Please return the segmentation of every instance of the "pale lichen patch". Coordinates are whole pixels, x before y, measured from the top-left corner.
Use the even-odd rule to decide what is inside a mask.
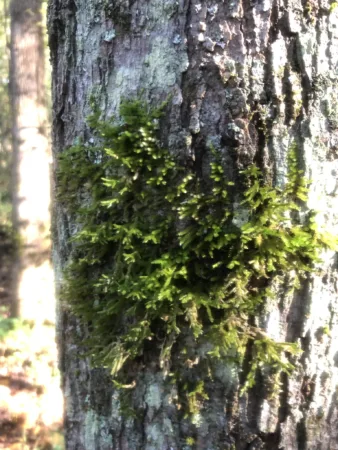
[[[151,49],[146,59],[147,64],[144,68],[142,78],[146,78],[149,84],[165,92],[169,88],[174,86],[176,82],[178,82],[182,73],[186,71],[189,65],[188,57],[185,51],[181,51],[177,52],[174,45],[165,37],[156,37],[152,43]]]
[[[156,450],[160,449],[165,448],[165,437],[163,433],[163,431],[159,424],[155,422],[156,423],[151,423],[146,426],[145,431],[147,443],[145,447],[145,450]]]
[[[276,96],[281,97],[282,95],[282,80],[284,73],[285,66],[287,63],[287,52],[286,45],[284,39],[280,38],[271,44],[271,54],[272,72],[274,80],[274,85],[273,85]]]
[[[154,383],[149,386],[146,392],[145,398],[145,402],[149,408],[159,409],[161,407],[162,401],[161,390],[158,384]]]
[[[112,437],[107,426],[106,418],[99,415],[93,410],[89,409],[85,414],[85,421],[84,425],[85,431],[85,448],[89,449],[93,449],[98,447],[103,450],[108,450],[112,448],[113,444]]]
[[[299,58],[303,65],[302,69],[306,74],[309,80],[312,80],[313,54],[314,55],[317,49],[317,38],[315,29],[309,29],[306,33],[302,33],[298,35],[298,54]]]

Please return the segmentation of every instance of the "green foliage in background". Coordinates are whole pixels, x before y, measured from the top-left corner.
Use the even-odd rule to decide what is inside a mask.
[[[8,338],[15,340],[17,334],[22,333],[29,334],[31,327],[29,323],[18,318],[13,318],[9,317],[8,307],[2,306],[0,308],[0,343],[4,342]]]
[[[153,342],[153,348],[158,348],[160,362],[170,361],[172,347],[180,333],[188,327],[197,344],[209,343],[208,359],[230,358],[238,364],[242,364],[249,342],[252,350],[251,364],[246,377],[246,388],[254,385],[256,369],[267,367],[277,373],[281,371],[290,372],[292,365],[282,354],[286,351],[293,354],[298,350],[294,343],[275,342],[256,326],[255,317],[259,316],[269,298],[273,297],[272,284],[291,272],[296,287],[302,278],[313,271],[323,249],[336,247],[336,239],[317,228],[313,211],[303,212],[309,185],[298,167],[295,147],[290,151],[288,181],[283,189],[274,187],[264,181],[261,171],[254,164],[241,172],[242,200],[239,208],[233,209],[233,184],[226,179],[219,154],[215,149],[210,149],[212,156],[208,178],[201,180],[190,166],[179,161],[160,144],[158,124],[162,109],[149,112],[146,105],[138,101],[126,101],[120,107],[120,120],[102,121],[96,107],[88,122],[97,139],[97,145],[80,142],[64,151],[59,160],[58,183],[58,200],[74,218],[76,226],[71,240],[73,249],[65,274],[63,297],[77,315],[89,326],[90,336],[87,344],[94,363],[109,367],[115,377],[126,361],[141,357],[148,340]],[[200,386],[189,398],[194,404],[194,398],[204,386]],[[241,225],[237,219],[239,212],[247,218]],[[298,214],[302,207],[302,221]]]

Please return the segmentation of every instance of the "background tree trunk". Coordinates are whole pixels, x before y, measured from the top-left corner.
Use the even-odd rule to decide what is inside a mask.
[[[45,69],[42,9],[42,0],[12,0],[10,5],[11,19],[11,32],[10,51],[11,65],[10,82],[13,122],[12,130],[13,142],[13,186],[12,191],[13,213],[13,226],[18,236],[20,249],[13,270],[13,289],[15,293],[12,315],[32,320],[54,320],[53,277],[50,261],[50,169],[50,154],[48,134],[47,95],[45,84]]]
[[[296,140],[299,154],[307,176],[313,180],[309,198],[310,207],[320,210],[319,218],[333,229],[337,227],[338,115],[338,8],[324,0],[309,1],[225,1],[201,2],[194,0],[144,1],[52,0],[49,9],[49,31],[53,70],[53,123],[55,156],[80,136],[86,141],[91,137],[84,121],[90,111],[89,98],[94,92],[106,117],[117,112],[121,98],[136,97],[141,91],[149,103],[155,105],[172,95],[164,132],[166,144],[171,151],[193,155],[201,174],[208,161],[207,143],[221,149],[229,177],[235,179],[239,169],[247,166],[254,161],[279,184],[283,183],[287,166],[287,155],[291,141]],[[283,291],[269,314],[260,319],[268,334],[280,340],[299,341],[303,350],[292,376],[283,378],[282,392],[277,400],[268,400],[265,381],[261,379],[253,390],[243,396],[239,395],[241,377],[229,366],[220,366],[213,381],[206,384],[209,396],[195,425],[183,418],[172,402],[180,393],[179,387],[168,382],[152,362],[145,360],[136,377],[137,387],[129,400],[137,415],[127,418],[118,413],[119,398],[104,370],[91,370],[88,360],[78,358],[78,338],[82,333],[77,321],[60,308],[58,330],[63,386],[66,397],[66,433],[67,449],[133,450],[234,449],[338,450],[337,404],[338,353],[334,343],[338,336],[336,258],[327,252],[321,272],[306,283],[298,294],[291,298]],[[58,284],[69,252],[68,239],[73,228],[72,220],[60,206],[55,207],[55,264]]]

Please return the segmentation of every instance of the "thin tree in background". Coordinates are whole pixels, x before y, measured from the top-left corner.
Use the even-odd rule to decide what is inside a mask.
[[[11,137],[11,109],[9,91],[9,17],[8,6],[6,0],[0,1],[0,102],[1,106],[0,113],[0,300],[1,312],[8,314],[10,305],[12,304],[12,283],[11,283],[15,241],[12,228],[12,211],[10,189],[11,191],[11,150],[12,146]]]
[[[11,61],[10,82],[13,124],[12,128],[13,138],[13,226],[18,236],[19,246],[18,256],[15,268],[14,285],[16,296],[12,311],[12,315],[36,320],[40,318],[53,320],[54,313],[53,302],[52,271],[49,260],[50,248],[49,230],[50,226],[50,187],[49,166],[50,162],[46,100],[44,43],[41,0],[13,0],[10,5],[11,23],[11,32],[10,47]]]
[[[54,323],[55,319],[52,270],[50,265],[49,218],[49,203],[50,185],[49,181],[48,98],[48,67],[45,56],[46,40],[45,13],[46,1],[14,1],[0,0],[0,104],[0,337],[0,448],[63,448],[62,424],[63,408],[57,364]]]
[[[9,169],[10,165],[11,143],[11,111],[9,93],[9,76],[8,72],[9,66],[9,14],[6,0],[2,0],[0,4],[0,101],[1,105],[0,116],[0,200],[0,227],[10,227],[11,219],[10,179],[11,178]]]

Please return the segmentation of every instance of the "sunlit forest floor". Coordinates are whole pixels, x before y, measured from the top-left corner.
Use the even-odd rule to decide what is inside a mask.
[[[24,321],[17,319],[11,319],[9,315],[11,282],[10,277],[12,260],[9,246],[4,239],[0,239],[0,374],[0,449],[17,450],[64,450],[61,419],[63,406],[57,365],[54,324],[47,321],[41,324],[37,324],[32,321]]]

